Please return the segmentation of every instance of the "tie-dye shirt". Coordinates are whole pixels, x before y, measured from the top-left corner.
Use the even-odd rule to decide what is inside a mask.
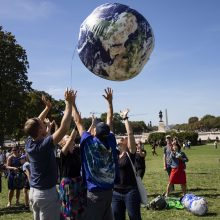
[[[81,138],[81,154],[83,167],[84,181],[86,181],[87,189],[90,191],[99,190],[112,189],[114,185],[115,177],[116,179],[117,162],[117,158],[116,147],[117,145],[115,137],[111,132],[107,138],[105,143],[101,142],[97,137],[93,137],[89,132],[84,132]]]

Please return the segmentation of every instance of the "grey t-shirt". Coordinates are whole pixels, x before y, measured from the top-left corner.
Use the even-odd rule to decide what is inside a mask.
[[[171,162],[170,155],[172,151],[171,150],[171,146],[168,145],[164,147],[164,152],[166,164],[166,167],[170,167],[171,166]]]
[[[30,186],[34,188],[41,189],[39,190],[49,189],[55,186],[57,181],[57,166],[55,157],[54,152],[54,145],[52,139],[52,135],[37,141],[35,141],[31,138],[28,138],[25,147],[29,157],[30,163]]]

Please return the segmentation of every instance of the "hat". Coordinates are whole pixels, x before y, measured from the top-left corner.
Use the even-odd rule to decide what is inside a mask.
[[[171,138],[171,136],[170,135],[166,135],[166,139]]]
[[[109,135],[110,131],[110,127],[105,123],[103,122],[99,122],[98,124],[97,122],[96,129],[96,136],[99,138],[103,138]]]

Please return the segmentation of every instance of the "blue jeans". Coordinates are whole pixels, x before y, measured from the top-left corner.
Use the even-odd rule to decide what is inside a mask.
[[[128,192],[124,194],[114,191],[113,192],[112,203],[112,207],[114,218],[116,220],[125,220],[125,214],[127,208],[128,215],[130,220],[141,220],[140,205],[140,197],[139,192],[137,188],[133,188]]]

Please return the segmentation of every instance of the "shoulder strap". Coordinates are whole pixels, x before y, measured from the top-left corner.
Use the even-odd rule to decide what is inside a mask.
[[[135,175],[136,177],[136,170],[130,157],[127,151],[126,153],[129,159],[133,169]]]

